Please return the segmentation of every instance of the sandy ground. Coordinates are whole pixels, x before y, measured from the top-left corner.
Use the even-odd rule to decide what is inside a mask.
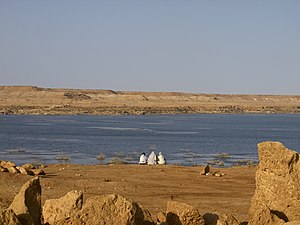
[[[47,199],[59,198],[63,196],[68,192],[72,190],[82,190],[84,194],[84,199],[95,195],[116,193],[137,202],[153,214],[155,214],[166,209],[167,202],[172,199],[181,202],[187,203],[196,207],[202,215],[206,213],[230,213],[234,215],[241,221],[248,221],[248,212],[255,189],[255,175],[256,167],[211,168],[212,171],[219,171],[227,174],[223,177],[207,176],[201,176],[200,173],[204,167],[187,167],[171,165],[143,166],[139,165],[55,165],[50,165],[45,168],[46,176],[41,176],[42,194],[42,199],[43,203]],[[23,184],[32,177],[27,175],[3,173],[0,173],[0,200],[4,206],[8,206]]]

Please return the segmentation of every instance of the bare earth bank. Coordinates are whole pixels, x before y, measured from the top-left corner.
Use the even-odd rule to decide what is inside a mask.
[[[219,171],[227,174],[221,177],[199,175],[204,167],[186,167],[171,165],[142,166],[137,165],[64,165],[54,164],[45,168],[46,176],[41,176],[42,194],[42,202],[48,199],[60,198],[68,192],[72,190],[82,190],[84,194],[84,200],[95,195],[116,193],[135,201],[150,211],[154,215],[160,211],[164,212],[168,201],[172,199],[177,201],[182,202],[195,206],[202,215],[206,213],[229,213],[234,215],[241,221],[248,221],[248,212],[255,189],[255,175],[256,167],[212,168],[213,172]],[[33,177],[27,175],[6,173],[2,172],[0,175],[0,201],[4,206],[8,206],[19,191],[21,186]]]

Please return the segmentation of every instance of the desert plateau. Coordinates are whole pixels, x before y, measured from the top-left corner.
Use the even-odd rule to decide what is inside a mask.
[[[102,90],[67,89],[47,88],[43,88],[31,86],[0,86],[0,114],[4,114],[63,115],[80,115],[84,114],[99,115],[138,115],[161,114],[188,114],[211,113],[300,113],[300,96],[296,95],[292,96],[286,95],[265,95],[211,94],[200,94],[173,92],[138,92]]]

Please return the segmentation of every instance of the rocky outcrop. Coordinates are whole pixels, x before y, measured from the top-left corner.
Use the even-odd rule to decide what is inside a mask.
[[[4,168],[16,167],[16,164],[12,162],[4,160],[1,161],[0,159],[0,166]]]
[[[8,170],[8,172],[13,174],[20,173],[20,171],[15,167],[10,167],[6,169]]]
[[[0,159],[0,172],[8,172],[14,174],[20,173],[26,175],[45,175],[45,171],[40,168],[35,168],[34,165],[30,164],[25,164],[22,166],[15,166],[17,165],[13,162],[3,160],[2,162]]]
[[[171,201],[167,203],[167,209],[166,214],[167,214],[166,218],[166,222],[169,224],[176,225],[204,225],[204,220],[197,209],[187,204],[174,201]]]
[[[52,199],[46,200],[44,205],[43,208],[43,213],[44,223],[49,223],[47,224],[53,225],[57,224],[58,221],[63,221],[68,219],[72,217],[82,209],[83,197],[83,195],[81,191],[73,191],[69,192],[63,197],[59,199]]]
[[[82,209],[78,214],[79,220],[82,224],[96,224],[100,225],[111,224],[137,225],[150,225],[155,224],[152,219],[150,214],[147,210],[143,209],[136,203],[130,201],[119,195],[112,194],[108,195],[104,195],[88,198]]]
[[[0,209],[0,224],[3,225],[22,225],[18,218],[17,217],[13,210],[9,209]]]
[[[256,188],[249,213],[251,224],[263,224],[258,221],[273,221],[275,216],[286,222],[300,220],[300,169],[299,154],[286,148],[284,145],[278,142],[264,142],[257,145],[258,146],[259,163],[256,174]],[[267,215],[268,220],[260,218]],[[270,211],[272,216],[270,216],[267,209]],[[267,225],[272,223],[263,223]]]
[[[16,168],[21,174],[28,175],[34,175],[34,172],[32,171],[19,166],[16,167]]]
[[[27,164],[22,165],[22,169],[23,168],[27,170],[29,170],[36,169],[34,165],[30,163],[25,163]]]
[[[30,180],[22,186],[20,191],[15,197],[12,203],[8,209],[12,209],[17,216],[20,221],[21,221],[22,225],[40,225],[41,223],[41,215],[42,217],[41,208],[41,189],[39,177],[36,177]]]

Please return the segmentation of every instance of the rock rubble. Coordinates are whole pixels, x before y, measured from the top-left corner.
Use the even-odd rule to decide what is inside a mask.
[[[197,208],[190,205],[172,200],[167,203],[166,212],[160,212],[155,216],[135,202],[127,199],[120,195],[113,194],[100,195],[88,198],[83,205],[83,192],[75,190],[58,199],[47,199],[42,207],[41,203],[41,194],[40,177],[35,177],[23,185],[20,191],[15,197],[12,203],[8,209],[0,208],[0,225],[42,225],[40,224],[54,225],[73,224],[71,225],[95,224],[104,225],[108,224],[141,225],[244,225],[300,225],[300,187],[299,175],[300,170],[299,155],[297,152],[289,150],[282,144],[278,142],[263,142],[258,145],[259,164],[257,168],[256,177],[256,189],[249,212],[249,222],[240,222],[233,215],[227,214],[218,215],[213,213],[200,214]],[[0,161],[1,168],[14,168],[19,171],[35,170],[29,165],[19,168],[9,162]],[[208,166],[201,174],[208,174],[210,170]]]

